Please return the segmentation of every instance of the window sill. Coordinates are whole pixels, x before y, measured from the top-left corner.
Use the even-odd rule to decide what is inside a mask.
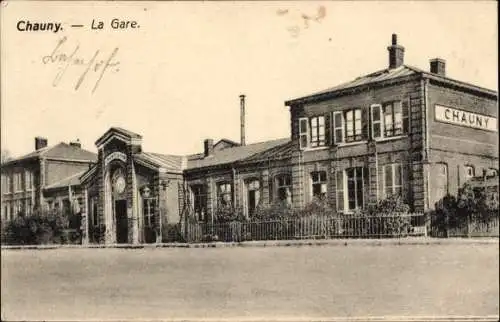
[[[329,146],[323,146],[319,147],[309,148],[302,149],[302,151],[307,152],[312,151],[316,151],[325,150],[329,148]]]
[[[408,137],[408,135],[398,135],[400,136],[387,137],[375,139],[376,142],[380,142],[396,140]]]
[[[344,143],[339,143],[338,142],[337,147],[339,147],[353,146],[356,145],[367,144],[369,142],[366,140],[362,140],[364,141],[359,141]]]

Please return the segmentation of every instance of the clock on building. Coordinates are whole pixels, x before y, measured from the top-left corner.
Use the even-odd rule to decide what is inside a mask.
[[[113,177],[113,186],[114,190],[116,193],[121,194],[125,191],[126,183],[124,175],[122,169],[118,169],[114,172]]]

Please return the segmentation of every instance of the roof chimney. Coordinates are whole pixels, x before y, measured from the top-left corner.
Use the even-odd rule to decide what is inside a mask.
[[[240,132],[240,145],[243,146],[245,145],[245,96],[246,95],[242,94],[238,97],[240,97],[240,121],[241,125]]]
[[[48,142],[47,138],[41,137],[37,136],[39,137],[35,137],[35,150],[38,150],[47,147],[48,143]]]
[[[435,58],[430,60],[430,72],[441,76],[445,76],[447,74],[445,73],[446,61],[443,59],[439,58]]]
[[[75,139],[77,140],[70,142],[70,146],[76,147],[81,149],[81,143],[79,139]]]
[[[204,156],[207,157],[212,155],[213,153],[213,145],[214,147],[213,139],[205,139],[204,142]]]
[[[392,42],[391,46],[387,47],[387,48],[389,52],[389,69],[392,69],[397,68],[403,65],[404,63],[404,47],[397,44],[397,34],[392,34]]]

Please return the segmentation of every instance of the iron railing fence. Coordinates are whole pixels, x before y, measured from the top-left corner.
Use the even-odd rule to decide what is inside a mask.
[[[439,237],[443,238],[450,237],[468,237],[472,238],[477,237],[500,237],[499,230],[500,225],[500,221],[498,217],[495,217],[488,220],[483,220],[475,219],[473,220],[469,218],[467,220],[451,225],[430,225],[428,232],[429,236],[434,237]]]
[[[398,238],[412,236],[427,236],[425,217],[423,213],[415,213],[413,214],[392,214],[372,216],[352,215],[321,216],[317,215],[300,218],[293,218],[273,220],[259,220],[237,221],[221,223],[186,223],[182,229],[181,235],[185,242],[221,241],[226,242],[254,241],[265,240],[317,239],[348,238]]]

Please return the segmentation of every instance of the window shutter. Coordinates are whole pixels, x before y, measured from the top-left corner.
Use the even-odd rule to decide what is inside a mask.
[[[402,118],[403,134],[408,134],[410,131],[410,123],[409,125],[410,120],[409,113],[410,115],[409,99],[404,99],[402,102]]]
[[[369,139],[369,114],[367,109],[366,108],[362,108],[361,120],[362,122],[362,139],[365,140]]]
[[[406,204],[410,204],[409,201],[409,188],[408,184],[410,183],[409,176],[409,164],[407,163],[403,163],[402,166],[402,199]]]
[[[382,106],[379,104],[373,104],[375,105],[371,105],[371,135],[372,139],[382,138],[383,134],[383,123]]]
[[[345,208],[344,203],[344,171],[336,171],[336,202],[337,212],[343,212]]]
[[[333,112],[333,133],[334,143],[337,144],[343,142],[344,128],[343,112]]]
[[[324,115],[325,129],[325,145],[328,146],[331,144],[331,125],[330,114],[328,113]]]
[[[300,149],[304,149],[308,147],[309,139],[309,122],[308,118],[299,118],[299,145]]]

